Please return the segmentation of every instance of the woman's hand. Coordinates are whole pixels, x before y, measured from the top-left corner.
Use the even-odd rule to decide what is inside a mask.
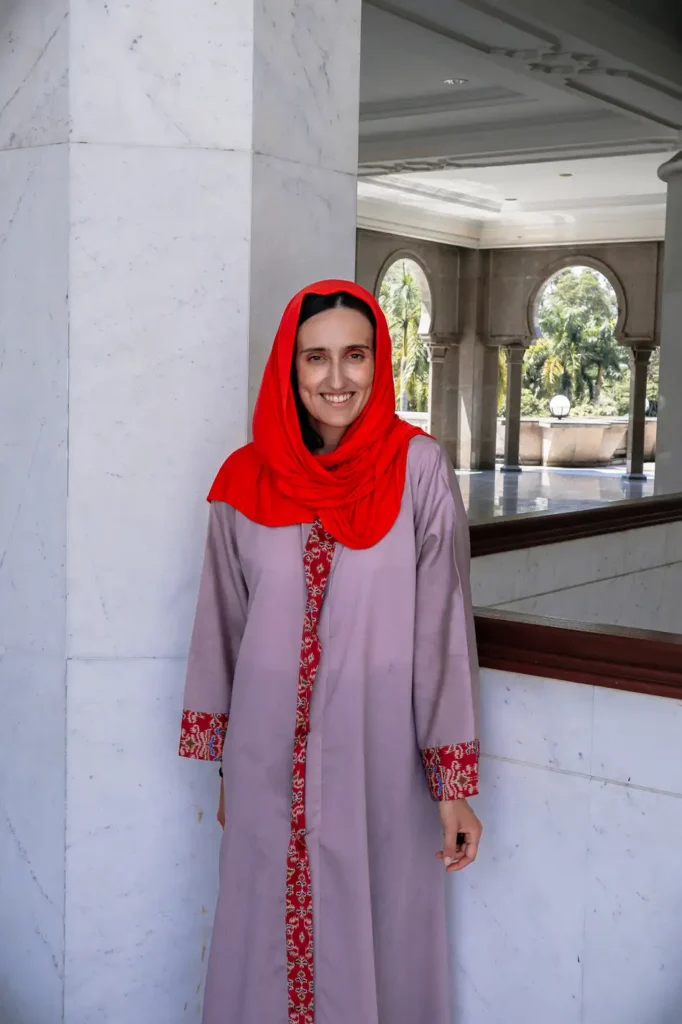
[[[225,829],[225,812],[224,789],[224,781],[221,777],[220,782],[220,787],[219,804],[217,814],[217,819],[222,828]]]
[[[463,799],[439,802],[439,807],[444,836],[443,850],[437,853],[437,857],[442,860],[447,871],[458,871],[472,863],[476,858],[482,830],[482,825],[467,801]],[[463,834],[464,843],[458,844],[458,834]]]

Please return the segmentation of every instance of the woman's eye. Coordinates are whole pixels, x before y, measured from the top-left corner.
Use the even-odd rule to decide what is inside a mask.
[[[363,353],[359,351],[350,354],[350,358],[356,361],[360,361],[364,359],[364,353]]]
[[[321,356],[316,354],[311,354],[313,355],[308,356],[308,362],[321,361],[322,357]]]

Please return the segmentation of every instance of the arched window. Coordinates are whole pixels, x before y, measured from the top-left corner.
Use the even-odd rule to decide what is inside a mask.
[[[616,340],[620,314],[618,296],[610,280],[595,267],[577,264],[564,267],[549,277],[538,291],[532,311],[533,328],[537,340],[525,354],[522,408],[523,415],[549,415],[549,401],[558,393],[570,399],[572,416],[627,415],[629,396],[629,373],[627,349]]]
[[[428,355],[424,338],[429,332],[431,325],[431,294],[423,268],[414,260],[406,257],[396,259],[387,269],[382,278],[379,291],[379,302],[386,316],[393,343],[393,369],[396,392],[396,408],[404,417],[420,423],[428,417],[429,397],[429,368]]]

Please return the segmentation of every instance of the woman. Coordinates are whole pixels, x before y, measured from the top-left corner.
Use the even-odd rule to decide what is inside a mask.
[[[442,870],[458,871],[475,858],[481,827],[465,798],[477,792],[476,657],[468,577],[468,529],[454,474],[437,443],[395,416],[391,341],[384,315],[371,295],[352,282],[325,280],[297,294],[284,313],[264,375],[253,421],[254,442],[229,457],[213,484],[206,556],[189,659],[181,754],[223,762],[220,816],[225,828],[220,857],[220,885],[204,1004],[203,1024],[450,1024]]]

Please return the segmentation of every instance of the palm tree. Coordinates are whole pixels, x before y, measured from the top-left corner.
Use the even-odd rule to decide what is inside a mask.
[[[596,370],[593,398],[594,402],[598,403],[601,395],[605,377],[615,379],[622,376],[627,360],[624,352],[618,348],[614,335],[615,323],[612,319],[604,322],[594,321],[585,332],[585,358],[587,370]]]
[[[596,401],[601,392],[605,374],[616,374],[622,371],[622,363],[614,333],[617,310],[607,282],[596,272],[588,268],[571,268],[558,274],[546,292],[538,312],[538,324],[542,337],[548,344],[536,352],[536,369],[540,370],[542,389],[547,396],[557,390],[570,396],[574,403],[587,397],[590,402]]]
[[[592,397],[593,383],[587,372],[587,364],[583,347],[582,331],[576,326],[574,315],[570,312],[566,315],[558,315],[548,333],[550,344],[542,370],[543,384],[548,393],[558,390],[570,396],[574,402],[580,400],[587,389]]]
[[[422,339],[418,333],[422,312],[422,299],[420,287],[410,268],[410,261],[400,259],[390,267],[381,284],[379,302],[387,318],[393,344],[393,366],[398,409],[406,412],[411,406],[419,412],[428,408],[428,356]]]

